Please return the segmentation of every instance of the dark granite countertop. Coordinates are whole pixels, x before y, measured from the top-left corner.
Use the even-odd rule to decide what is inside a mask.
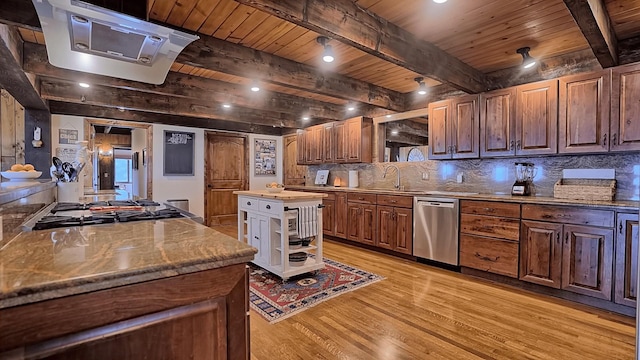
[[[178,218],[160,220],[110,224],[24,232],[14,238],[0,250],[0,309],[56,298],[195,272],[251,261],[257,252],[255,248],[226,235],[188,219]]]
[[[430,190],[419,190],[401,191],[389,189],[376,189],[354,188],[343,187],[319,186],[286,185],[287,189],[314,191],[335,191],[356,192],[392,195],[417,196],[440,197],[451,197],[460,199],[477,200],[487,200],[533,204],[579,205],[588,207],[607,208],[618,210],[631,211],[637,211],[640,206],[640,202],[628,200],[598,201],[563,199],[551,197],[537,196],[514,196],[510,194],[482,194],[484,193],[473,194],[464,192],[446,191],[441,191],[437,194],[430,194]]]

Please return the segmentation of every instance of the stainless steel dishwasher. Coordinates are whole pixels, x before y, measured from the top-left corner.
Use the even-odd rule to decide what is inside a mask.
[[[458,238],[458,199],[448,198],[414,197],[413,251],[413,255],[417,257],[457,266],[459,265],[458,256],[459,243]]]

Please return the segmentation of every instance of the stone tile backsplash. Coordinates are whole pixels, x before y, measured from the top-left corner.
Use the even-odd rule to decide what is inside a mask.
[[[383,178],[384,168],[389,165],[396,165],[400,169],[402,185],[408,190],[430,190],[476,192],[492,194],[501,193],[509,194],[515,178],[515,162],[533,162],[537,168],[537,174],[534,179],[535,195],[542,196],[553,196],[553,186],[562,176],[562,170],[582,168],[595,169],[603,168],[615,169],[617,184],[616,200],[640,200],[640,153],[607,154],[497,159],[451,160],[431,160],[420,162],[404,162],[361,164],[330,164],[309,166],[307,180],[307,185],[313,185],[316,172],[323,169],[330,170],[328,184],[333,184],[336,177],[340,178],[342,186],[348,186],[348,170],[357,170],[359,174],[359,188],[375,188],[392,189],[396,179],[395,169],[390,169],[386,178]],[[463,183],[457,183],[455,179],[460,172],[463,176]],[[428,179],[422,179],[426,172]]]

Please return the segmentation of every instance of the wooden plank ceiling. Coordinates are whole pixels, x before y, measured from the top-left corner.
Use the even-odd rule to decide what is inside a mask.
[[[318,2],[279,2],[272,0],[147,0],[148,19],[197,33],[203,38],[188,48],[171,68],[172,73],[212,80],[211,84],[230,83],[238,88],[251,84],[257,76],[262,78],[261,87],[274,94],[286,94],[290,99],[301,98],[312,108],[322,109],[314,119],[318,122],[353,116],[347,112],[340,113],[339,108],[359,104],[360,113],[373,116],[415,108],[416,77],[424,77],[427,86],[436,88],[443,83],[460,89],[459,80],[436,81],[428,76],[442,80],[442,72],[420,73],[413,70],[446,67],[450,63],[429,63],[401,54],[383,54],[384,49],[356,47],[343,39],[352,39],[360,29],[348,22],[350,18],[360,19],[363,24],[389,30],[387,22],[399,26],[397,34],[382,33],[377,44],[387,41],[384,36],[393,36],[405,46],[423,51],[433,45],[445,52],[444,56],[458,59],[480,74],[505,74],[505,68],[517,72],[522,59],[515,49],[526,46],[531,48],[531,56],[541,59],[571,58],[571,53],[581,53],[597,47],[583,35],[583,23],[590,19],[578,21],[569,9],[570,0],[450,0],[442,5],[429,0],[326,0],[322,4],[330,15],[348,9],[342,18],[324,20],[334,26],[304,18],[298,19],[294,11],[298,6],[320,6]],[[246,67],[244,72],[215,66],[216,58],[194,63],[195,48],[212,48],[220,39],[240,55],[246,49],[252,49],[257,58],[269,57],[261,67]],[[617,41],[639,37],[640,33],[640,0],[596,0],[604,2]],[[303,113],[278,108],[268,113],[270,118],[282,119],[289,127],[306,126],[300,119]],[[67,86],[53,81],[58,77],[71,75],[32,65],[32,70],[47,81],[48,89],[54,92]],[[329,65],[321,61],[322,47],[316,41],[317,36],[335,33],[336,38],[329,41],[337,60]],[[44,38],[33,23],[18,28],[24,41],[44,45]],[[128,86],[118,83],[119,88],[149,92],[154,90],[135,84]],[[0,21],[10,23],[14,21],[0,9]],[[283,67],[292,67],[289,78],[281,73]],[[172,81],[180,86],[185,79],[174,77]],[[245,100],[242,105],[251,108],[255,102]],[[64,98],[57,93],[54,100],[64,103]],[[163,95],[173,95],[167,85]],[[417,106],[427,106],[426,96]],[[256,75],[255,69],[268,70]],[[500,86],[486,83],[487,88]],[[429,53],[423,59],[434,59]],[[368,94],[358,94],[367,88]],[[194,112],[193,117],[204,117]],[[101,106],[97,100],[92,106]],[[105,86],[115,86],[102,81]],[[132,109],[145,112],[144,108]]]

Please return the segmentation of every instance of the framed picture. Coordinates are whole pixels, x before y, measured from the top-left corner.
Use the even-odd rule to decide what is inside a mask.
[[[276,140],[259,139],[255,139],[255,145],[254,143],[255,153],[255,175],[276,175]]]
[[[78,140],[78,130],[66,129],[59,129],[59,144],[75,144]]]
[[[164,160],[163,175],[168,176],[194,176],[194,145],[195,133],[190,132],[172,131],[164,130]]]

